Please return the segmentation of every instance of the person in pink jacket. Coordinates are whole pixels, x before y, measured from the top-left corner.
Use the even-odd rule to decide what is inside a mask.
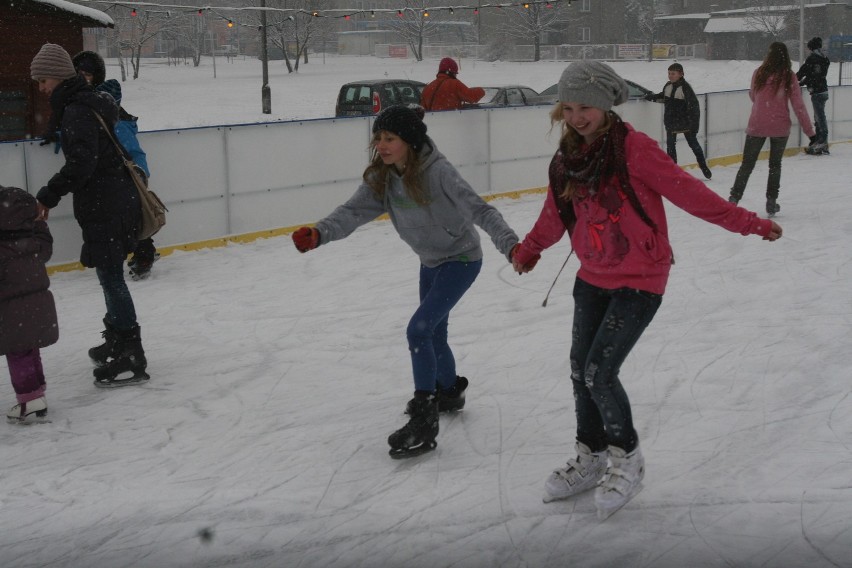
[[[782,160],[791,129],[791,122],[788,104],[791,104],[802,128],[811,141],[815,141],[815,131],[802,98],[801,91],[786,45],[780,42],[772,42],[763,62],[753,73],[749,95],[753,103],[746,133],[742,161],[728,200],[736,204],[740,201],[759,154],[768,137],[770,141],[769,170],[766,193],[766,212],[772,218],[780,209],[777,200],[779,195]]]
[[[568,234],[580,265],[573,290],[574,315],[570,361],[576,416],[576,456],[551,474],[545,484],[545,502],[563,499],[594,488],[599,518],[606,518],[639,492],[644,474],[644,462],[627,395],[619,379],[620,367],[660,306],[673,260],[663,198],[697,217],[743,235],[757,234],[772,242],[782,236],[781,226],[729,202],[673,162],[655,140],[635,130],[609,109],[628,100],[628,86],[609,66],[595,61],[579,61],[567,66],[558,84],[558,102],[551,115],[552,124],[561,123],[561,140],[549,168],[549,188],[542,211],[532,230],[512,251],[513,268],[520,273],[531,271],[543,252]]]

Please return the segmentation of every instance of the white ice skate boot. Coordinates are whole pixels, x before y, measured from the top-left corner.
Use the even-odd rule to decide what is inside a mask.
[[[555,470],[548,478],[545,483],[545,495],[542,501],[546,503],[556,500],[565,499],[594,488],[605,472],[607,465],[607,451],[593,453],[584,443],[576,442],[577,458],[567,460],[566,467]]]
[[[41,421],[47,415],[47,404],[44,396],[28,402],[17,404],[10,409],[7,414],[7,421],[15,423],[24,423],[31,419],[34,421]]]
[[[638,446],[628,455],[623,449],[613,446],[609,446],[609,456],[611,464],[606,470],[602,480],[595,493],[595,500],[599,520],[604,520],[617,511],[635,496],[642,488],[641,482],[644,476],[644,459]]]

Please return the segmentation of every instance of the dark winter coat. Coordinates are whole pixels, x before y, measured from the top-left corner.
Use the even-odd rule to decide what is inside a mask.
[[[0,355],[44,347],[55,343],[58,339],[57,317],[54,300],[49,288],[49,280],[45,265],[51,256],[53,239],[45,222],[36,220],[37,214],[36,199],[22,189],[0,186]]]
[[[826,78],[830,60],[819,50],[814,50],[806,59],[804,63],[796,73],[797,78],[801,86],[806,86],[810,94],[818,94],[827,92],[827,83]]]
[[[37,194],[38,200],[49,209],[55,207],[63,196],[72,193],[74,215],[84,234],[80,262],[87,267],[100,267],[121,264],[135,247],[137,229],[141,221],[141,211],[137,191],[112,141],[95,116],[96,111],[112,129],[118,120],[118,107],[112,97],[104,93],[95,92],[80,75],[62,82],[53,92],[50,99],[53,118],[60,126],[63,152],[66,161],[64,165]]]
[[[698,132],[700,124],[700,109],[697,97],[688,82],[682,78],[675,82],[667,82],[662,92],[645,98],[654,102],[660,102],[664,104],[664,126],[667,131],[679,133],[686,132]]]

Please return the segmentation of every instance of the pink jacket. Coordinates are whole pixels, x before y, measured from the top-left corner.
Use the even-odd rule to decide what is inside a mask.
[[[791,72],[789,88],[779,87],[776,91],[774,83],[770,82],[766,84],[758,91],[754,90],[755,71],[752,77],[749,95],[753,103],[749,120],[746,130],[747,135],[758,137],[784,137],[789,136],[791,128],[791,122],[788,104],[790,102],[799,121],[800,126],[807,136],[814,136],[815,131],[802,98],[801,90],[795,75]]]
[[[668,233],[663,197],[690,214],[734,232],[767,236],[773,223],[725,200],[696,178],[682,170],[659,146],[656,141],[627,125],[629,132],[624,145],[630,182],[642,207],[657,227],[656,231],[640,218],[636,210],[625,200],[617,215],[613,216],[592,197],[573,201],[577,222],[570,238],[580,264],[577,276],[589,284],[605,289],[632,288],[659,294],[664,294],[673,258]],[[519,247],[514,258],[523,264],[559,241],[567,231],[558,213],[552,191],[548,190],[546,201],[538,219]]]

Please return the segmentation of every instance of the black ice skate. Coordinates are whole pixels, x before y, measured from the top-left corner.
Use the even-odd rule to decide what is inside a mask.
[[[159,253],[155,253],[153,260],[145,260],[137,259],[135,255],[128,263],[129,273],[132,280],[137,281],[147,279],[150,275],[151,269],[154,263],[159,259],[160,255]]]
[[[146,372],[147,362],[141,342],[140,329],[138,325],[128,331],[114,330],[115,341],[105,363],[101,366],[96,367],[93,372],[95,378],[94,385],[103,388],[112,388],[138,384],[149,381],[150,377]]]
[[[105,365],[114,348],[117,338],[117,334],[114,328],[108,322],[105,317],[103,321],[105,328],[102,332],[102,336],[106,342],[98,346],[90,348],[88,352],[90,358],[97,367]]]
[[[436,398],[439,412],[452,412],[462,410],[465,404],[465,392],[469,384],[468,378],[461,376],[456,376],[456,382],[452,388],[445,390],[439,389],[436,393]],[[411,409],[414,399],[407,403],[405,414],[411,415]]]
[[[415,390],[414,398],[408,403],[409,422],[404,426],[389,436],[388,441],[390,448],[389,455],[395,459],[414,457],[435,449],[437,445],[435,439],[439,431],[438,406],[435,394]]]

